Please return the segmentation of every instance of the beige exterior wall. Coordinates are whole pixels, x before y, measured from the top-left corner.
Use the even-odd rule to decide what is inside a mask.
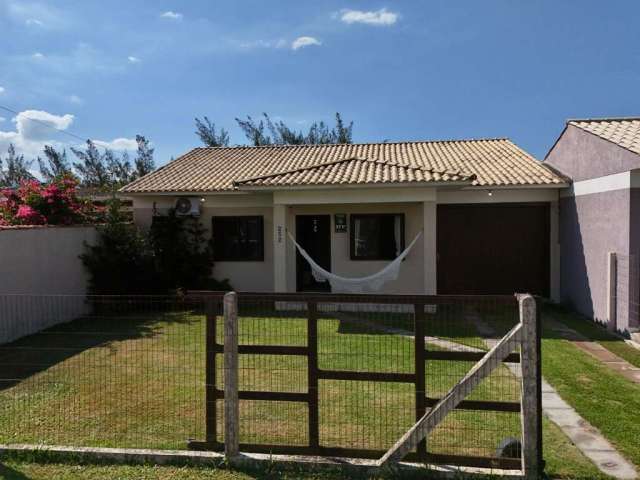
[[[287,229],[291,232],[295,232],[295,215],[326,214],[331,214],[331,271],[338,275],[346,277],[363,277],[377,272],[387,265],[389,261],[355,261],[350,259],[350,232],[342,233],[335,233],[334,222],[334,213],[344,213],[348,215],[356,213],[401,213],[405,215],[405,241],[407,246],[423,227],[422,220],[422,203],[399,203],[397,204],[331,205],[297,206],[287,207]],[[415,246],[406,258],[401,268],[399,279],[386,284],[382,293],[415,294],[424,293],[424,260],[422,244],[424,237]],[[290,291],[294,291],[296,286],[296,274],[295,247],[291,242],[287,242],[286,252],[287,264],[287,287]]]
[[[350,233],[335,233],[333,214],[338,213],[405,213],[405,244],[409,244],[419,231],[424,230],[423,237],[419,240],[402,265],[399,279],[384,286],[383,293],[416,294],[436,294],[436,231],[435,206],[439,203],[469,203],[558,202],[558,189],[541,188],[521,189],[494,189],[491,196],[485,189],[466,190],[454,187],[439,189],[410,187],[405,188],[389,187],[383,188],[287,190],[274,193],[247,193],[207,195],[203,204],[201,219],[205,227],[210,230],[212,215],[262,215],[264,219],[264,247],[265,257],[263,262],[216,262],[213,272],[215,279],[228,278],[237,291],[296,291],[296,267],[295,246],[286,238],[286,230],[295,233],[295,216],[307,214],[331,214],[331,258],[332,272],[345,277],[359,277],[375,273],[387,265],[388,261],[354,261],[350,259]],[[173,206],[177,197],[172,195],[134,196],[134,219],[139,226],[148,227],[151,223],[153,206],[162,211]],[[557,288],[558,260],[555,247],[557,227],[557,214],[552,217],[551,284],[553,297]]]
[[[273,254],[273,236],[269,233],[273,231],[273,209],[272,196],[268,194],[254,195],[236,194],[199,197],[206,200],[202,204],[200,220],[210,235],[213,216],[240,216],[259,215],[264,217],[264,262],[214,262],[213,277],[219,280],[228,279],[234,289],[242,291],[274,291]],[[152,220],[154,205],[157,210],[162,212],[174,206],[177,197],[171,196],[147,196],[134,199],[134,222],[142,228],[149,228]]]

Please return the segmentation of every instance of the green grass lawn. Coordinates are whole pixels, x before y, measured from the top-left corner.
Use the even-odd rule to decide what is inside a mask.
[[[604,327],[584,317],[561,308],[555,307],[548,307],[547,311],[550,318],[561,322],[590,340],[598,343],[636,367],[640,367],[640,350],[628,344],[621,338],[608,332]]]
[[[265,480],[269,479],[296,480],[344,480],[354,477],[353,473],[345,474],[336,469],[330,470],[315,469],[311,466],[304,468],[292,466],[287,467],[269,463],[261,467],[250,467],[236,469],[223,465],[218,466],[170,465],[164,466],[127,464],[87,463],[69,458],[65,459],[39,454],[0,457],[0,480],[73,480],[77,479],[92,480],[166,480]],[[354,478],[371,479],[376,477],[362,476]]]
[[[23,339],[0,349],[0,409],[0,442],[93,446],[184,449],[189,439],[204,440],[205,334],[203,317],[195,312],[109,315],[78,320]],[[413,384],[321,380],[320,385],[320,439],[323,446],[386,450],[415,422]],[[414,340],[368,328],[355,328],[353,323],[327,315],[318,322],[319,365],[321,369],[413,373]],[[520,436],[519,415],[506,413],[455,411],[429,438],[430,452],[493,457],[501,439]],[[241,443],[305,445],[308,437],[306,403],[241,401]],[[240,389],[291,392],[307,392],[306,357],[254,355],[241,355]],[[239,320],[240,344],[306,345],[306,319],[272,313],[272,317],[244,316]],[[564,478],[597,478],[597,471],[554,426],[545,422],[545,453],[551,473]],[[450,311],[446,316],[430,318],[426,334],[477,347],[484,346],[471,323]],[[439,398],[472,367],[472,362],[427,361],[426,370],[427,393]],[[503,365],[474,392],[471,399],[519,401],[519,381]],[[406,327],[406,315],[385,316],[385,326]],[[222,389],[222,355],[217,356],[217,386]],[[222,402],[218,401],[218,426],[222,440]],[[509,320],[498,319],[495,330],[503,331]],[[100,478],[102,469],[117,468],[101,466],[87,478]],[[155,478],[152,470],[144,470],[138,478]],[[211,478],[255,478],[238,476],[220,476]],[[222,322],[218,322],[218,336],[221,341]],[[215,475],[237,475],[227,471]],[[36,464],[24,468],[40,469]]]
[[[572,405],[581,416],[598,429],[631,461],[640,468],[640,419],[637,414],[640,410],[640,385],[630,382],[573,345],[567,340],[556,338],[553,332],[545,328],[542,343],[542,361],[543,375],[548,382],[557,389],[562,398]],[[554,319],[555,312],[545,314]],[[564,316],[561,321],[567,321]]]

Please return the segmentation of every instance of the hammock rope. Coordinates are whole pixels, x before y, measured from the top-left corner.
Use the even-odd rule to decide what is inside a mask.
[[[422,232],[419,232],[413,240],[403,252],[395,259],[378,272],[368,276],[352,278],[339,276],[324,269],[314,261],[306,251],[298,244],[293,236],[287,231],[288,236],[303,257],[310,265],[314,279],[318,282],[329,282],[334,292],[341,293],[359,293],[376,292],[380,290],[384,284],[397,279],[399,275],[401,264],[404,259],[421,236]]]

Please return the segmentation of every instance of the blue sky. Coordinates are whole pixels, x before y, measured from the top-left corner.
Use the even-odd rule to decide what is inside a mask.
[[[354,123],[354,141],[508,137],[535,156],[541,159],[562,129],[566,118],[640,115],[640,38],[638,1],[419,1],[208,1],[58,1],[0,0],[0,104],[23,113],[16,115],[0,110],[0,155],[11,141],[28,155],[35,155],[44,142],[66,147],[76,140],[28,120],[32,118],[117,148],[129,148],[136,133],[145,134],[155,145],[158,165],[200,143],[194,133],[193,117],[205,115],[230,130],[232,143],[245,143],[233,117],[266,113],[302,129],[314,120],[331,120],[337,110]]]

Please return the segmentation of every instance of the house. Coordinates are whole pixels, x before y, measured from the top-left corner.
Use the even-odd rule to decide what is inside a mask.
[[[307,264],[287,237],[289,231],[321,267],[343,277],[360,277],[376,273],[396,257],[422,231],[422,235],[404,261],[398,279],[384,285],[382,293],[429,294],[511,294],[521,290],[559,299],[558,202],[559,190],[568,186],[568,180],[506,139],[431,141],[330,145],[195,148],[161,168],[127,185],[122,191],[133,199],[134,219],[141,226],[150,226],[155,214],[175,206],[177,201],[189,203],[213,235],[216,279],[228,278],[237,291],[325,291],[328,284],[316,282]]]
[[[609,326],[621,330],[633,330],[639,328],[638,305],[640,285],[638,281],[638,256],[640,252],[640,129],[640,118],[598,119],[570,120],[545,158],[545,162],[573,180],[572,187],[562,192],[560,202],[561,282],[561,298],[572,307],[587,316],[603,322],[611,321]]]

